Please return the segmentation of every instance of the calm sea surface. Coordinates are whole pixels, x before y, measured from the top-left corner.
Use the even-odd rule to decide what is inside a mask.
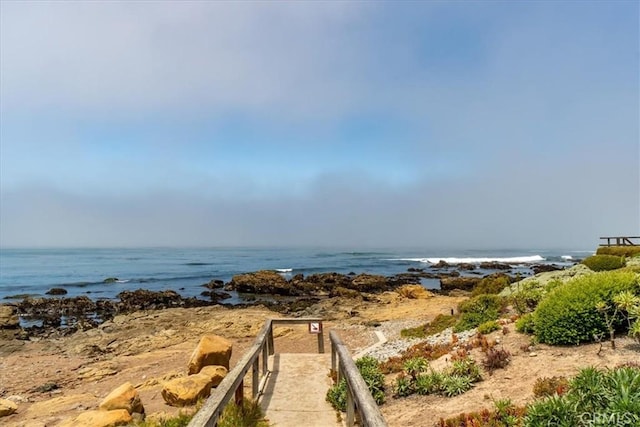
[[[68,291],[67,297],[86,295],[92,298],[115,298],[118,293],[124,290],[146,289],[153,290],[176,290],[183,296],[199,296],[203,289],[201,285],[213,279],[228,281],[236,274],[264,269],[278,270],[286,277],[301,273],[306,275],[319,272],[360,273],[391,275],[407,271],[411,267],[428,269],[437,258],[452,258],[448,262],[480,262],[479,258],[498,259],[517,257],[529,262],[568,265],[575,259],[587,257],[592,251],[576,250],[492,250],[456,251],[409,249],[359,250],[298,248],[133,248],[122,249],[0,249],[0,300],[10,300],[17,295],[44,296],[45,292],[54,287],[61,287]],[[526,263],[515,269],[527,273]],[[105,283],[106,278],[118,278],[114,283]],[[437,284],[425,285],[436,288]]]

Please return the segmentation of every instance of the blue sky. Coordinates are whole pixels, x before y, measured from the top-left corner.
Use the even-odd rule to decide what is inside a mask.
[[[1,2],[0,56],[0,246],[178,246],[263,245],[519,247],[591,247],[600,235],[640,233],[639,7],[637,2],[270,2],[37,2]]]

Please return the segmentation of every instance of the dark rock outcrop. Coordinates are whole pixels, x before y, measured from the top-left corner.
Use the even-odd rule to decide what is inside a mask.
[[[492,261],[488,262],[484,262],[480,263],[480,267],[481,269],[492,270],[509,270],[512,268],[511,265],[495,261]]]
[[[531,268],[534,274],[538,274],[543,272],[547,272],[554,271],[562,270],[563,268],[554,264],[539,264],[537,265],[533,265]]]
[[[281,275],[275,271],[267,270],[263,270],[255,272],[242,274],[234,276],[224,289],[227,290],[234,290],[238,292],[248,293],[286,295],[295,295],[289,282]]]
[[[69,292],[65,289],[61,288],[52,288],[45,293],[48,295],[65,295]]]
[[[446,291],[457,289],[461,290],[470,291],[482,280],[480,277],[449,277],[440,279],[441,290]]]

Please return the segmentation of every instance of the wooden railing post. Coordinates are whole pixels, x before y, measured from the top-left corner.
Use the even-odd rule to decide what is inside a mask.
[[[235,402],[238,407],[242,409],[243,408],[244,392],[244,382],[245,381],[241,380],[238,387],[235,391]]]
[[[262,344],[262,374],[264,375],[267,373],[268,369],[268,346],[266,342]]]
[[[337,360],[336,355],[336,349],[334,344],[332,340],[330,344],[331,346],[331,369],[332,373],[336,375],[336,379],[337,377],[336,364]]]
[[[347,427],[353,427],[354,425],[354,417],[355,409],[354,400],[351,389],[347,386],[347,394],[346,409],[347,419],[346,421]]]
[[[252,398],[255,399],[258,394],[259,390],[258,391],[259,381],[259,361],[257,357],[253,363],[252,372]]]
[[[269,355],[273,355],[275,352],[274,345],[273,328],[271,327],[268,332],[267,337],[268,349]]]
[[[323,326],[321,321],[320,323],[320,332],[321,333],[317,334],[318,344],[318,351],[321,355],[322,354],[325,352],[324,349],[324,331]]]

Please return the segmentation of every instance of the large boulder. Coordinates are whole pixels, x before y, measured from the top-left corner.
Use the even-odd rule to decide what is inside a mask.
[[[212,383],[212,387],[217,387],[222,381],[226,376],[229,370],[223,366],[219,366],[209,365],[210,366],[205,366],[200,370],[200,374],[207,375],[210,377]]]
[[[405,285],[396,290],[397,292],[404,297],[410,299],[425,299],[430,298],[434,296],[434,294],[430,292],[421,285]]]
[[[110,427],[127,425],[134,420],[126,409],[118,409],[116,410],[105,411],[99,410],[85,411],[74,418],[66,421],[61,424],[60,427],[75,427],[79,426],[88,427]]]
[[[0,417],[4,417],[12,414],[16,412],[18,408],[17,404],[9,400],[4,399],[0,399]]]
[[[219,365],[229,369],[229,364],[232,352],[232,344],[224,338],[216,335],[205,335],[200,340],[197,346],[194,350],[188,363],[188,375],[199,373],[204,366],[211,365]]]
[[[225,289],[248,293],[265,294],[292,295],[292,288],[288,281],[278,272],[270,270],[263,270],[255,272],[235,275]]]
[[[143,414],[145,411],[137,391],[130,382],[128,382],[115,389],[105,397],[99,406],[100,409],[105,411],[120,409],[126,409],[130,414],[135,413]]]
[[[440,279],[441,290],[448,291],[456,289],[468,291],[471,291],[482,279],[478,277],[448,277]]]
[[[16,309],[14,306],[6,305],[0,305],[0,329],[13,329],[19,327],[19,318],[16,313]]]
[[[164,384],[161,393],[163,398],[168,405],[179,407],[194,405],[199,399],[203,399],[209,396],[212,386],[211,376],[201,372],[200,374],[190,375],[186,377],[178,378],[169,381]]]

